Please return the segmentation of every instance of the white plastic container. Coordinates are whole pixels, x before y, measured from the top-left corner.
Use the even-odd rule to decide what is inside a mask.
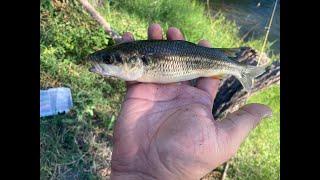
[[[73,104],[72,100],[71,91],[69,88],[60,87],[58,88],[53,88],[46,90],[40,90],[40,117],[50,116],[55,115],[59,113],[67,113],[72,108]]]

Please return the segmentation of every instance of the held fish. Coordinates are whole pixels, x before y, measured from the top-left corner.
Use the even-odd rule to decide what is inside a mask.
[[[150,83],[169,83],[190,80],[200,77],[220,77],[224,75],[233,75],[240,81],[246,91],[251,91],[254,78],[262,74],[265,70],[265,68],[248,65],[235,61],[240,52],[252,50],[246,47],[238,48],[210,48],[197,45],[190,42],[179,40],[172,41],[162,40],[140,40],[118,44],[96,52],[88,56],[88,60],[92,62],[94,66],[91,71],[108,77],[113,76],[128,81],[134,81]]]

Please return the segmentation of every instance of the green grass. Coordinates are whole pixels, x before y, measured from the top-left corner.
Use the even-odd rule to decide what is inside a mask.
[[[40,119],[40,161],[41,165],[40,174],[40,179],[100,179],[110,166],[111,141],[109,137],[112,131],[114,121],[118,114],[125,89],[124,82],[119,80],[105,79],[88,71],[89,66],[82,61],[85,56],[94,51],[105,47],[113,43],[100,26],[85,12],[77,1],[71,1],[67,3],[60,3],[56,1],[42,0],[41,4],[40,49],[40,71],[41,75],[40,84],[42,89],[61,86],[70,87],[72,91],[74,107],[69,114]],[[150,23],[156,22],[161,24],[165,30],[171,26],[181,28],[188,41],[196,42],[202,39],[207,39],[216,47],[234,47],[244,45],[250,45],[257,49],[261,49],[262,39],[248,42],[241,42],[238,36],[238,29],[234,22],[227,21],[222,14],[211,20],[205,15],[204,6],[194,1],[178,1],[160,0],[155,1],[139,0],[130,1],[124,0],[117,0],[109,4],[107,0],[104,6],[96,7],[116,31],[121,34],[127,31],[132,32],[136,39],[145,39],[147,35],[147,28]],[[277,114],[270,120],[264,121],[242,146],[237,156],[233,159],[229,173],[230,177],[241,179],[251,178],[262,179],[277,179],[279,175],[279,138],[278,134],[279,126],[279,115]],[[275,111],[279,112],[279,87],[275,86],[251,98],[251,102],[260,102],[271,105]]]
[[[246,141],[241,145],[240,149],[235,157],[231,160],[230,164],[230,168],[228,174],[229,179],[280,179],[280,112],[279,108],[280,100],[280,96],[279,85],[274,85],[269,88],[252,96],[247,103],[262,103],[267,105],[272,108],[273,114],[271,118],[264,119],[260,124],[255,130],[251,132]]]

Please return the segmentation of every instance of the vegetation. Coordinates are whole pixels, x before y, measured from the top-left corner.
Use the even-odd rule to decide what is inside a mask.
[[[42,0],[40,9],[41,23],[40,30],[41,34],[40,43],[41,52],[40,57],[41,62],[40,69],[41,74],[40,84],[42,89],[61,86],[71,88],[74,103],[74,107],[68,114],[40,119],[40,147],[41,179],[98,179],[108,173],[110,165],[110,158],[111,148],[110,135],[121,104],[122,98],[126,90],[123,81],[112,79],[105,79],[88,71],[89,66],[82,61],[86,55],[113,43],[100,26],[86,13],[77,1],[58,1]],[[242,45],[249,45],[260,50],[263,40],[256,40],[248,42],[242,42],[238,36],[238,29],[235,23],[228,21],[220,14],[211,19],[206,16],[204,5],[195,1],[185,1],[179,0],[175,1],[163,0],[152,1],[146,0],[120,0],[116,1],[106,1],[102,5],[97,1],[90,1],[120,35],[127,31],[132,32],[136,39],[145,39],[147,35],[147,28],[150,23],[156,22],[161,24],[165,30],[171,26],[180,28],[188,41],[196,42],[202,39],[207,39],[216,47],[234,47]],[[249,101],[254,102],[259,102],[271,105],[275,113],[272,119],[266,120],[250,135],[248,139],[242,146],[236,157],[232,160],[228,175],[232,178],[247,179],[279,179],[279,85],[275,86],[255,95]]]
[[[280,101],[280,90],[278,85],[274,85],[269,88],[252,96],[248,102],[251,103],[262,103],[267,105],[272,108],[273,113],[273,117],[263,120],[261,123],[248,137],[246,141],[242,144],[240,149],[235,157],[231,160],[228,175],[229,179],[280,179],[280,120],[280,111],[279,107]]]

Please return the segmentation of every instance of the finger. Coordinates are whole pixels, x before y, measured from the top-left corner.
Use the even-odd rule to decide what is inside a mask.
[[[188,85],[190,85],[190,81],[181,81],[181,84]]]
[[[198,79],[196,87],[208,93],[208,94],[212,97],[213,101],[218,91],[220,80],[218,78],[206,77],[204,78],[200,78]],[[209,42],[205,40],[200,40],[198,44],[201,46],[207,47],[211,47],[210,43]]]
[[[233,156],[236,152],[240,145],[244,140],[252,129],[254,129],[261,120],[266,117],[272,115],[272,112],[270,108],[264,105],[260,104],[250,104],[244,106],[237,111],[228,115],[223,121],[217,122],[216,126],[219,133],[217,134],[219,146],[223,149],[227,151],[229,157]]]
[[[183,35],[179,29],[175,27],[170,27],[167,32],[167,36],[166,34],[168,40],[184,40],[184,36]]]
[[[126,87],[127,89],[132,86],[137,84],[140,82],[134,81],[126,81]]]
[[[148,39],[153,40],[162,40],[163,38],[163,32],[161,26],[158,24],[151,24],[148,29]]]
[[[211,99],[214,100],[218,91],[219,86],[220,82],[220,79],[212,77],[200,77],[197,82],[196,87],[206,92],[210,95]]]
[[[200,40],[198,44],[198,45],[206,47],[210,47],[209,48],[211,47],[210,41],[209,43],[207,40]]]
[[[182,87],[177,86],[175,83],[165,84],[145,83],[138,83],[135,85],[131,85],[126,94],[125,99],[131,98],[132,99],[143,99],[151,101],[167,101],[171,100],[175,98],[180,94]]]
[[[129,42],[134,41],[134,35],[133,37],[132,33],[128,32],[125,32],[122,37],[122,42]]]

